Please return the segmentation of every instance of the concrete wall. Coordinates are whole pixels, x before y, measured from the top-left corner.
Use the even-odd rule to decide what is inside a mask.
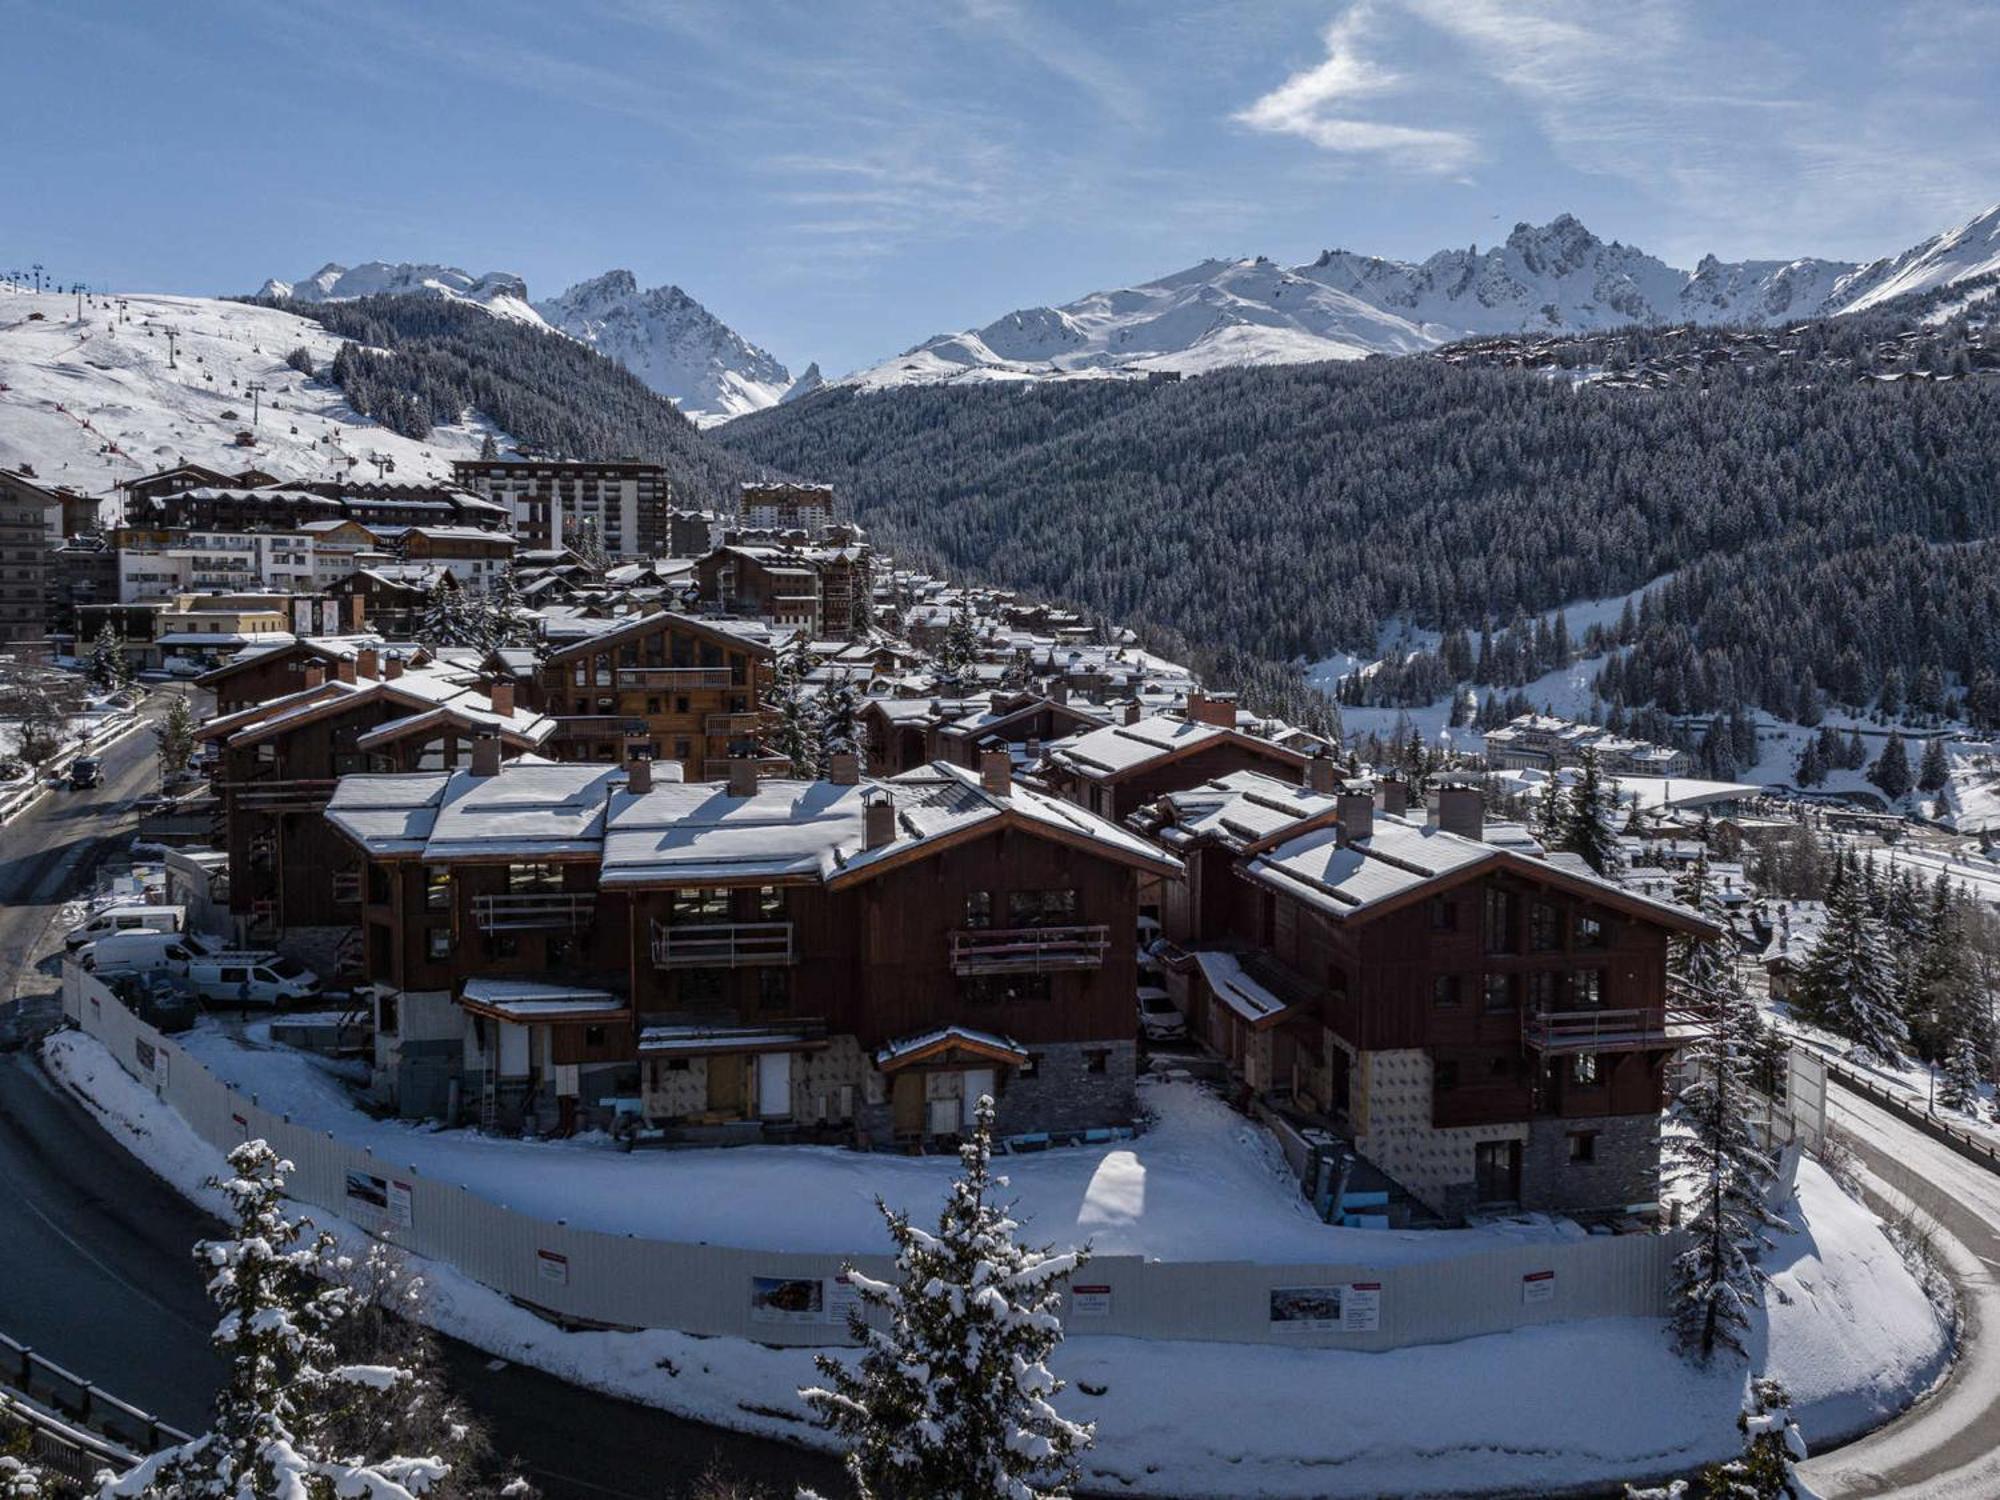
[[[138,1021],[99,983],[73,965],[65,965],[65,1013],[218,1151],[260,1137],[294,1163],[288,1193],[425,1256],[449,1262],[480,1283],[571,1322],[633,1328],[657,1327],[787,1346],[846,1343],[840,1320],[829,1311],[809,1320],[753,1307],[758,1279],[806,1279],[835,1301],[843,1257],[652,1241],[585,1230],[532,1218],[290,1122],[218,1081],[173,1042]],[[1104,1292],[1080,1299],[1070,1292],[1066,1321],[1072,1334],[1381,1350],[1499,1332],[1526,1325],[1588,1317],[1664,1315],[1670,1259],[1683,1243],[1682,1235],[1596,1237],[1562,1243],[1510,1245],[1452,1256],[1450,1238],[1438,1235],[1437,1258],[1421,1262],[1292,1264],[1160,1262],[1116,1255],[1092,1259],[1079,1281]],[[1274,1289],[1356,1287],[1380,1302],[1376,1327],[1347,1331],[1271,1320]],[[856,1256],[857,1268],[876,1276],[891,1275],[887,1256]],[[369,1202],[370,1179],[380,1180],[388,1209]]]

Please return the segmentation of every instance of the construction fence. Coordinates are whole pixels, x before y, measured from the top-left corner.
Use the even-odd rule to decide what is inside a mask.
[[[290,1121],[217,1079],[169,1038],[138,1020],[100,981],[67,963],[64,990],[65,1014],[218,1151],[260,1137],[293,1164],[289,1194],[421,1255],[448,1263],[482,1284],[567,1326],[658,1329],[784,1345],[846,1344],[846,1312],[857,1303],[838,1256],[641,1239],[537,1219]],[[1450,1341],[1568,1319],[1663,1315],[1679,1233],[1535,1239],[1465,1252],[1448,1230],[1382,1236],[1383,1258],[1310,1264],[1160,1261],[1109,1255],[1092,1258],[1066,1291],[1065,1323],[1070,1334],[1379,1350]],[[888,1275],[887,1255],[850,1257],[865,1275]],[[1369,1231],[1328,1232],[1343,1245],[1363,1244]]]

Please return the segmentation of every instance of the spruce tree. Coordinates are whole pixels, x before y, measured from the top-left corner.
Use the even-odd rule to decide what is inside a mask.
[[[113,632],[110,622],[106,619],[94,640],[85,673],[92,686],[100,693],[111,693],[130,683],[129,668],[125,661],[121,639]]]
[[[797,636],[777,654],[770,685],[762,702],[767,724],[766,738],[770,752],[788,761],[788,774],[799,779],[815,779],[822,773],[821,742],[816,702],[805,680],[810,667],[802,641]]]
[[[440,570],[433,577],[426,595],[419,623],[419,633],[424,644],[435,646],[464,645],[464,613],[459,591],[445,571]]]
[[[1937,1095],[1939,1102],[1949,1108],[1966,1112],[1978,1116],[1984,1113],[1981,1085],[1983,1081],[1976,1047],[1970,1038],[1958,1037],[1951,1042],[1946,1051],[1938,1078]]]
[[[342,1365],[330,1334],[348,1310],[348,1288],[323,1284],[321,1277],[335,1264],[331,1235],[305,1236],[311,1224],[286,1217],[282,1200],[287,1164],[262,1140],[252,1140],[233,1148],[227,1160],[234,1176],[212,1182],[230,1199],[235,1222],[233,1238],[197,1244],[195,1257],[210,1270],[209,1294],[223,1313],[212,1340],[230,1371],[215,1399],[215,1424],[210,1433],[149,1457],[122,1476],[105,1476],[98,1500],[326,1500],[364,1495],[373,1500],[406,1500],[427,1493],[448,1471],[438,1458],[393,1457],[374,1461],[330,1451],[322,1440],[330,1418],[362,1392],[392,1390],[409,1379],[408,1371],[392,1366]]]
[[[1737,1422],[1744,1437],[1741,1455],[1711,1467],[1702,1474],[1702,1493],[1713,1500],[1815,1500],[1815,1493],[1796,1472],[1796,1466],[1808,1456],[1803,1436],[1791,1413],[1789,1398],[1781,1382],[1764,1376],[1752,1380],[1746,1405]]]
[[[1859,1053],[1894,1065],[1908,1039],[1907,1025],[1896,1004],[1894,964],[1883,936],[1881,924],[1868,913],[1866,893],[1858,876],[1849,871],[1829,890],[1827,922],[1792,991],[1792,1005],[1806,1019],[1825,1026],[1849,1040]]]
[[[195,721],[186,696],[176,692],[170,701],[166,715],[154,729],[161,784],[163,790],[180,774],[186,771],[191,761],[194,750]]]
[[[821,766],[829,765],[831,756],[841,753],[861,754],[863,731],[859,716],[863,701],[849,676],[843,673],[824,688],[818,699],[814,728]]]
[[[847,1466],[861,1500],[1032,1500],[1061,1495],[1076,1476],[1076,1458],[1092,1439],[1092,1427],[1063,1418],[1051,1402],[1064,1387],[1045,1364],[1061,1337],[1059,1285],[1085,1263],[1085,1253],[1026,1248],[1015,1241],[1017,1225],[993,1199],[1007,1182],[990,1171],[993,1100],[979,1099],[971,1138],[960,1148],[962,1169],[933,1234],[911,1224],[907,1214],[880,1206],[896,1249],[897,1281],[883,1283],[847,1270],[865,1305],[888,1314],[886,1329],[871,1329],[857,1311],[849,1330],[864,1349],[856,1369],[829,1355],[815,1358],[828,1387],[803,1389],[801,1397],[848,1443]]]
[[[1614,790],[1602,773],[1595,751],[1587,746],[1582,752],[1578,780],[1570,789],[1557,827],[1556,848],[1577,854],[1598,874],[1613,874],[1623,865],[1616,834],[1616,803]]]
[[[1927,742],[1921,761],[1917,781],[1918,789],[1932,794],[1943,790],[1949,781],[1950,769],[1941,736],[1934,736]]]
[[[1898,801],[1910,791],[1912,783],[1906,748],[1900,734],[1891,732],[1877,760],[1868,773],[1868,778],[1892,803]]]

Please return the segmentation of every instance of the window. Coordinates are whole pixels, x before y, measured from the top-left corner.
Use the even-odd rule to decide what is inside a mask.
[[[484,945],[486,955],[493,959],[516,959],[520,953],[520,944],[518,936],[512,933],[494,933],[486,935]]]
[[[1108,1072],[1110,1053],[1108,1049],[1093,1049],[1085,1052],[1085,1071],[1089,1074],[1104,1074]]]
[[[669,904],[669,920],[673,922],[727,922],[730,918],[730,892],[722,889],[682,889],[671,892]]]
[[[1078,892],[1069,890],[1020,891],[1009,893],[1009,926],[1016,928],[1060,926],[1075,923],[1079,913]]]
[[[1516,1060],[1507,1056],[1501,1055],[1492,1057],[1489,1062],[1489,1075],[1495,1078],[1512,1078],[1516,1068]]]
[[[427,957],[432,960],[441,960],[449,958],[453,947],[451,930],[447,927],[432,927],[427,930]]]
[[[1599,1058],[1594,1054],[1577,1054],[1572,1058],[1571,1069],[1571,1077],[1574,1084],[1585,1087],[1596,1086],[1600,1081]]]
[[[1561,913],[1555,905],[1544,901],[1536,901],[1531,904],[1529,923],[1529,944],[1532,952],[1548,952],[1561,949]]]
[[[224,967],[219,970],[219,982],[226,984],[242,984],[247,981],[248,969],[241,967]]]
[[[1456,1008],[1461,1002],[1461,976],[1454,974],[1435,975],[1432,986],[1432,1003],[1436,1008]]]
[[[607,1032],[606,1028],[603,1024],[586,1025],[584,1039],[585,1045],[589,1047],[600,1047],[606,1044]]]
[[[1429,926],[1434,931],[1454,931],[1457,927],[1457,905],[1447,898],[1441,896],[1431,898],[1429,905]]]
[[[708,1008],[721,1006],[725,1001],[724,971],[712,969],[688,969],[679,971],[675,975],[676,999],[681,1006],[693,1008]]]
[[[969,891],[965,898],[964,927],[969,930],[990,929],[993,924],[993,900],[991,891]]]
[[[766,922],[783,920],[786,909],[786,899],[784,890],[774,887],[763,887],[754,892],[758,919]]]
[[[791,975],[787,968],[776,966],[768,966],[757,969],[758,1006],[764,1012],[782,1012],[789,1008],[791,997]]]
[[[645,701],[645,713],[649,716],[658,716],[661,712],[661,698],[657,696],[648,696]]]
[[[682,738],[674,740],[674,753],[676,759],[684,762],[691,756],[691,742],[687,739]]]
[[[1575,972],[1572,979],[1572,997],[1573,1009],[1597,1009],[1603,1004],[1602,983],[1602,971],[1594,969],[1583,969]]]
[[[1605,924],[1601,918],[1588,915],[1578,915],[1576,922],[1576,946],[1580,948],[1598,949],[1605,946],[1607,938]]]
[[[674,711],[676,715],[684,716],[690,713],[690,698],[685,695],[677,695],[674,700]]]
[[[1586,1164],[1595,1163],[1597,1132],[1592,1131],[1582,1131],[1568,1133],[1568,1158],[1571,1164]]]
[[[1515,1008],[1515,995],[1514,976],[1508,974],[1490,973],[1485,975],[1482,990],[1482,1010],[1487,1013],[1504,1012]]]
[[[1489,886],[1484,893],[1484,944],[1488,953],[1503,953],[1515,951],[1515,899],[1512,893]]]
[[[510,893],[549,893],[560,892],[562,888],[562,873],[558,866],[548,863],[510,865],[507,870],[507,888]]]
[[[1536,1013],[1545,1013],[1555,1008],[1558,975],[1545,971],[1528,974],[1526,978],[1526,996],[1529,1009]]]
[[[397,1033],[399,1024],[398,1002],[399,997],[394,993],[378,994],[377,1009],[377,1029],[386,1034],[393,1035]]]
[[[331,888],[333,900],[337,903],[346,904],[359,902],[362,894],[362,872],[358,870],[339,870],[332,873]]]
[[[1455,1091],[1459,1085],[1459,1066],[1456,1060],[1442,1060],[1434,1063],[1433,1076],[1434,1092],[1440,1093]]]
[[[436,866],[425,868],[425,909],[431,911],[448,911],[451,907],[451,875],[449,867]]]
[[[967,1004],[1007,1004],[1050,1000],[1052,994],[1051,977],[1047,975],[1021,974],[972,975],[962,980],[961,993]]]

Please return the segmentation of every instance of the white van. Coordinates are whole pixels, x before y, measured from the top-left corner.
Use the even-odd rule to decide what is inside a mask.
[[[71,951],[117,933],[148,931],[158,933],[182,933],[185,929],[185,908],[181,906],[149,905],[115,905],[101,911],[70,932],[65,945]]]
[[[195,992],[209,1002],[221,1006],[240,1005],[272,1007],[318,995],[319,977],[292,959],[268,952],[235,952],[199,956],[188,964],[188,977]]]
[[[114,933],[78,948],[74,955],[85,969],[93,972],[162,970],[183,976],[187,975],[191,961],[223,952],[221,942],[191,933],[166,933],[141,930]]]

